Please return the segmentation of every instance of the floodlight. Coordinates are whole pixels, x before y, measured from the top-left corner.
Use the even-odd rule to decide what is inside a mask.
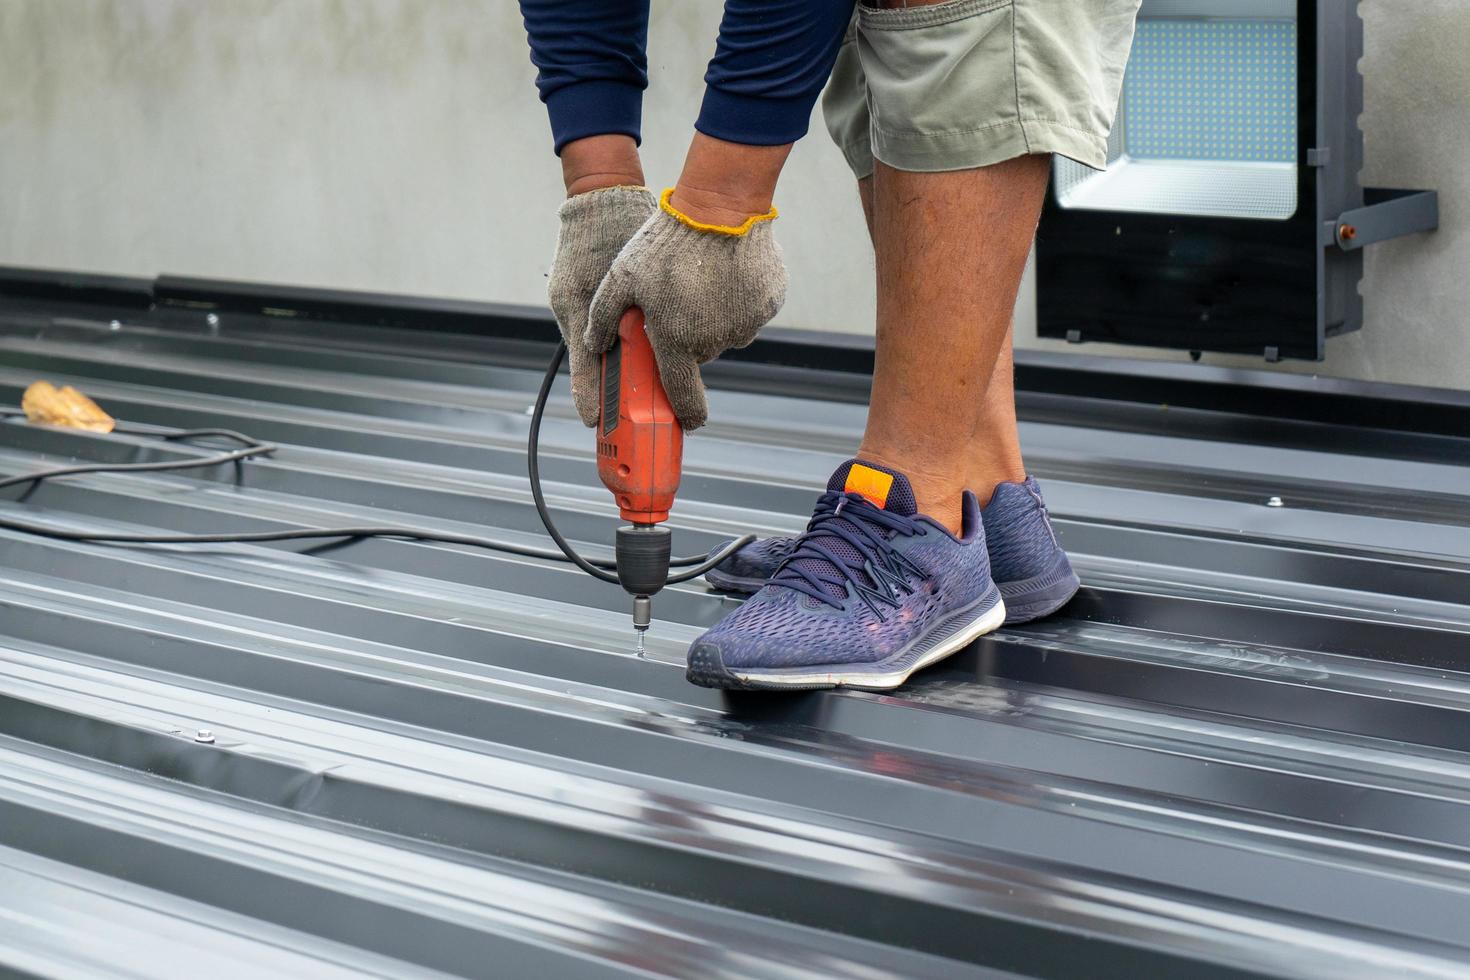
[[[1436,194],[1360,188],[1362,81],[1357,65],[1364,38],[1356,0],[1144,0],[1103,172],[1059,158],[1038,241],[1038,329],[1039,335],[1202,350],[1255,351],[1268,357],[1322,358],[1325,337],[1360,328],[1362,246],[1438,225]]]

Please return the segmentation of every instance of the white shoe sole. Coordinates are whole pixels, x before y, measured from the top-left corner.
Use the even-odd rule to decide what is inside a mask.
[[[999,628],[1005,622],[1006,612],[1003,600],[997,598],[993,606],[978,618],[953,635],[946,638],[905,667],[889,672],[821,670],[746,671],[730,670],[730,674],[745,685],[768,689],[785,687],[793,689],[839,687],[867,690],[891,690],[904,684],[912,674],[961,650],[975,640]]]

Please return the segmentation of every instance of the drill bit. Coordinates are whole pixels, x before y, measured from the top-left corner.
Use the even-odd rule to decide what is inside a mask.
[[[646,653],[646,647],[645,636],[651,622],[651,597],[644,595],[634,596],[633,609],[633,623],[637,639],[637,655],[642,658]]]

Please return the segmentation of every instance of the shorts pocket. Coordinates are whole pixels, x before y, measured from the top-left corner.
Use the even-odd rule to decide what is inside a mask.
[[[886,8],[874,8],[859,3],[858,18],[861,29],[899,31],[926,27],[939,26],[1009,5],[1014,0],[943,0],[943,2],[910,7]]]
[[[1026,152],[1019,132],[1015,70],[1013,0],[952,0],[934,5],[883,10],[859,8],[858,50],[868,87],[873,151],[878,159],[900,169],[924,171],[962,169],[994,162],[989,147],[977,155],[973,148],[998,137],[1002,159]]]

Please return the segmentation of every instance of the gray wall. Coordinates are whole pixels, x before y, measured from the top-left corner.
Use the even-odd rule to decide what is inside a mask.
[[[150,275],[163,272],[533,303],[542,303],[561,185],[514,1],[506,0],[0,0],[0,263]],[[1368,259],[1367,326],[1361,334],[1331,341],[1327,363],[1282,367],[1336,375],[1470,388],[1470,231],[1459,220],[1470,208],[1470,6],[1464,0],[1366,0],[1367,182],[1439,187],[1445,227],[1436,236],[1378,247]],[[779,193],[780,227],[794,283],[781,323],[819,329],[870,331],[873,311],[871,258],[850,178],[816,117],[812,137],[798,145]],[[644,154],[651,183],[670,183],[682,158],[720,12],[716,0],[655,0]],[[1029,277],[1017,315],[1019,344],[1049,347],[1035,338]],[[1207,357],[1208,361],[1260,366],[1259,359]]]

